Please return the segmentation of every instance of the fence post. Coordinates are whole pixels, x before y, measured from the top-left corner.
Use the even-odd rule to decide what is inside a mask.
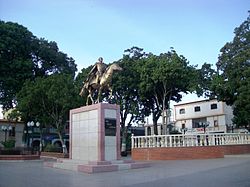
[[[169,136],[169,141],[170,139],[169,143],[170,141],[170,147],[172,147],[172,136]]]
[[[132,134],[131,139],[131,147],[134,148],[134,134]]]
[[[154,133],[153,138],[153,147],[156,147],[156,135]]]

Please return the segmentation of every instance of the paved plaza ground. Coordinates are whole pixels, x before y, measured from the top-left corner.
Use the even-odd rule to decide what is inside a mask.
[[[79,173],[79,172],[43,167],[43,161],[0,161],[0,187],[86,187],[117,187],[121,186],[140,187],[169,187],[173,186],[202,187],[250,187],[250,155],[240,155],[238,156],[231,156],[221,159],[175,161],[160,161],[152,162],[152,166],[149,168],[126,170],[115,172],[111,172],[92,174]]]

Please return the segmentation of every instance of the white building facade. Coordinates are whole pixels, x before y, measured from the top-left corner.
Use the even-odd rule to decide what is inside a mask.
[[[220,133],[227,132],[227,126],[232,125],[233,112],[232,107],[228,106],[223,102],[219,102],[215,99],[211,100],[205,100],[192,102],[181,104],[174,105],[174,109],[175,115],[174,114],[175,122],[175,127],[186,133]]]
[[[0,119],[0,142],[9,140],[15,140],[15,147],[20,147],[24,146],[23,143],[23,136],[24,124],[21,122],[12,121],[4,119]],[[0,147],[2,147],[4,146],[0,143]]]

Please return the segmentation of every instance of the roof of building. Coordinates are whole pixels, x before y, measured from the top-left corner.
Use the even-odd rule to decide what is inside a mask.
[[[188,102],[177,104],[173,105],[175,106],[179,106],[191,104],[200,103],[213,101],[220,102],[216,99],[205,99],[201,100]]]

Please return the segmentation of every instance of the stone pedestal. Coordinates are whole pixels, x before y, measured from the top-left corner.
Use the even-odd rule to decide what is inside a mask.
[[[70,158],[74,160],[91,161],[108,161],[120,159],[120,119],[119,106],[110,104],[102,103],[97,104],[74,109],[70,111]]]
[[[44,163],[45,166],[54,168],[63,169],[73,170],[86,173],[90,173],[105,172],[122,170],[127,169],[134,169],[138,168],[149,167],[149,163],[137,163],[131,160],[121,160],[120,151],[120,110],[118,105],[113,105],[104,103],[94,104],[96,105],[85,106],[80,108],[74,109],[70,111],[70,142],[69,159],[58,159],[56,163],[48,162]]]

